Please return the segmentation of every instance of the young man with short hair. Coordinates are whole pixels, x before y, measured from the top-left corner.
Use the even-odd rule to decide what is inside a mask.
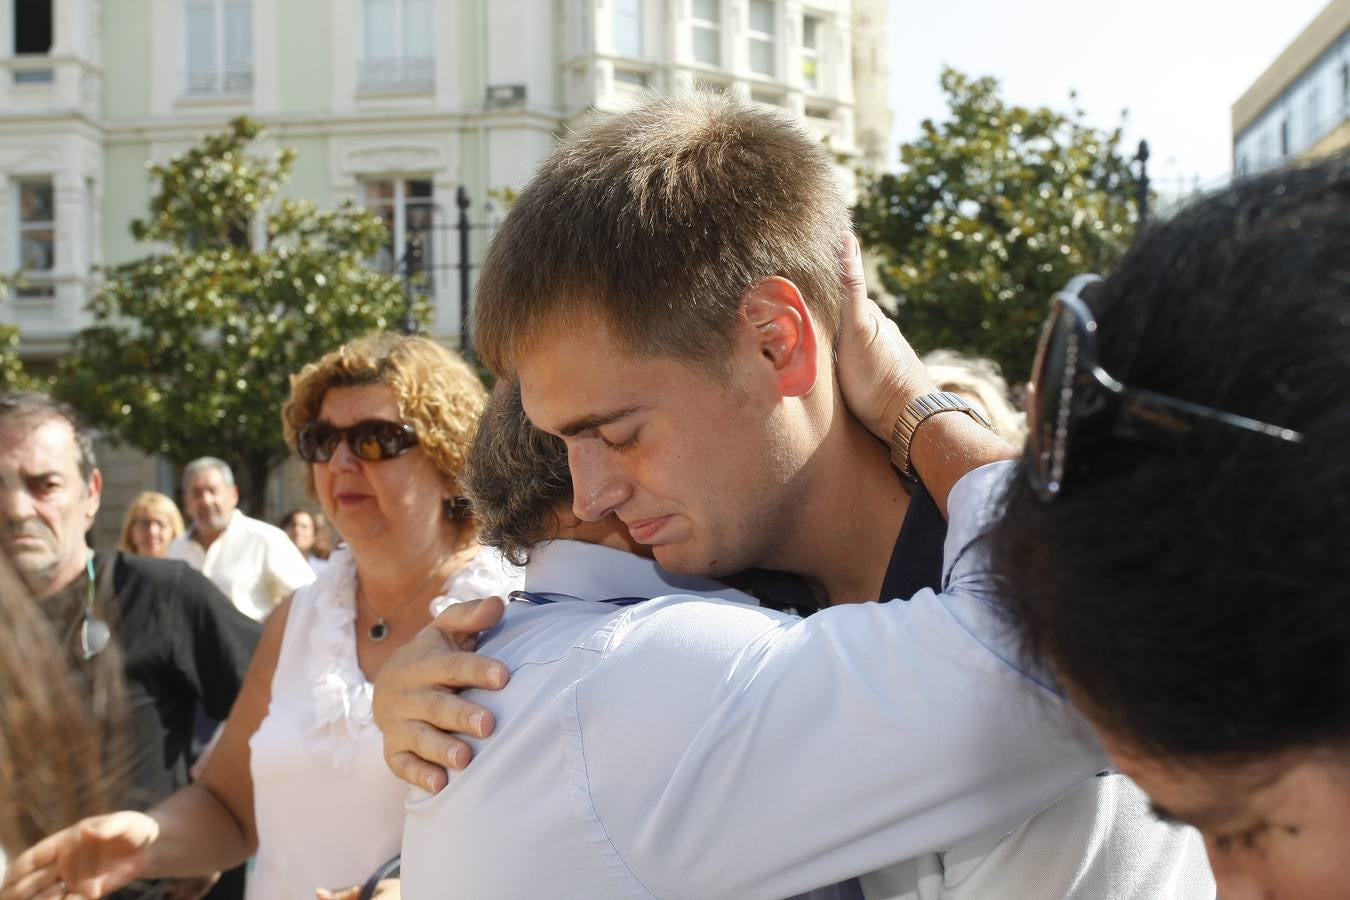
[[[976,541],[1003,474],[991,463],[1010,455],[954,398],[936,393],[914,354],[850,281],[840,288],[838,249],[848,236],[847,211],[823,151],[786,118],[728,97],[657,98],[566,142],[547,160],[495,236],[479,285],[476,337],[482,357],[497,375],[518,378],[529,419],[566,443],[579,519],[615,518],[671,572],[717,577],[756,567],[795,572],[827,606],[891,598],[886,587],[908,567],[928,565],[905,546],[924,492],[905,486],[891,464],[916,472],[940,511],[954,503],[944,559],[912,601],[831,610],[805,621],[670,598],[600,622],[588,633],[584,610],[513,612],[483,649],[513,666],[512,683],[499,695],[475,695],[502,726],[443,796],[413,804],[405,836],[405,891],[427,895],[434,884],[505,894],[540,886],[551,868],[563,893],[779,897],[880,868],[862,884],[874,896],[936,897],[959,879],[968,896],[1093,896],[1200,896],[1207,889],[1202,850],[1149,821],[1139,792],[1121,778],[1088,779],[1100,758],[1059,724],[1035,672],[1021,672],[986,604],[989,586]],[[389,755],[412,749],[400,720],[428,717],[388,665],[376,690]],[[506,815],[543,855],[508,865],[491,848]],[[1079,784],[1037,850],[1028,850],[1047,829],[1016,824]],[[545,801],[571,796],[573,822]],[[857,401],[870,429],[844,406],[845,393]],[[868,338],[892,345],[891,355],[869,352]],[[547,814],[525,811],[531,796]]]

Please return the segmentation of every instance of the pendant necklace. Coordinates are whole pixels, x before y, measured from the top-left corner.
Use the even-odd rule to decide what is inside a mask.
[[[368,636],[372,642],[381,642],[387,638],[390,630],[386,620],[386,616],[378,615],[364,598],[362,590],[358,584],[356,595],[358,600],[377,620],[368,628]],[[412,596],[397,608],[389,613],[389,615],[397,615],[418,596],[415,591]]]
[[[423,589],[441,573],[438,565],[427,578],[416,590],[411,593],[410,597],[387,615],[379,615],[364,597],[363,590],[358,581],[356,592],[357,602],[365,607],[376,619],[375,623],[370,626],[367,635],[372,642],[380,642],[386,639],[390,632],[387,618],[398,614],[412,602],[416,600]],[[460,569],[462,565],[453,569],[451,575],[443,576],[447,579]]]

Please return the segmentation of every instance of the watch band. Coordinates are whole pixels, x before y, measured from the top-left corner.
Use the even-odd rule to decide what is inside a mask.
[[[911,399],[897,418],[892,430],[890,445],[892,463],[906,479],[915,480],[911,457],[912,440],[920,424],[932,416],[944,412],[963,412],[986,428],[993,430],[992,424],[984,414],[955,392],[944,391],[923,394]]]

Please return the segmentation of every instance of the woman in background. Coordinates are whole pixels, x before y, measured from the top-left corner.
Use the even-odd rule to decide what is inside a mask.
[[[164,558],[172,541],[185,531],[185,525],[177,506],[170,497],[155,491],[144,491],[130,503],[123,520],[118,548],[125,552],[157,558]]]
[[[99,897],[135,876],[192,876],[230,868],[257,854],[245,895],[252,900],[289,900],[334,891],[344,898],[401,850],[407,788],[384,766],[381,735],[371,717],[372,680],[389,656],[431,621],[431,602],[504,595],[520,585],[520,573],[479,544],[479,522],[471,515],[459,482],[487,395],[474,372],[456,355],[427,338],[380,334],[350,342],[294,375],[282,418],[287,442],[308,466],[311,489],[346,541],[321,574],[272,613],[225,729],[199,780],[145,813],[123,812],[83,821],[46,839],[13,862],[27,885],[63,880],[83,897]],[[399,892],[397,880],[383,884],[381,898]],[[35,895],[12,889],[4,900]]]
[[[315,516],[306,510],[297,508],[288,512],[280,522],[280,526],[304,556],[316,575],[326,566],[328,554],[319,555],[317,551],[318,524]]]

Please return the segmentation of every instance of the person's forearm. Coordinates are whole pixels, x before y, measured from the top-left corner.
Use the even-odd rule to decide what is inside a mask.
[[[948,517],[947,500],[952,488],[966,474],[986,464],[1014,458],[1017,453],[1004,440],[963,413],[949,412],[932,416],[921,423],[915,432],[910,448],[910,460],[914,471],[944,516]]]
[[[192,784],[178,791],[147,812],[159,824],[159,834],[147,851],[148,862],[144,877],[187,877],[210,874],[237,866],[249,858],[256,849],[256,837],[248,833],[222,801],[200,784]]]

